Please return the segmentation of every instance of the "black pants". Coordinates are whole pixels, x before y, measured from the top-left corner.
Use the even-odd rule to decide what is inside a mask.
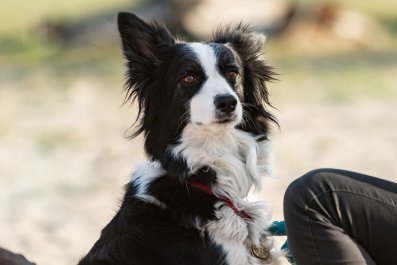
[[[397,265],[397,184],[380,179],[356,173],[333,169],[321,169],[310,172],[293,182],[287,189],[284,200],[284,210],[289,246],[297,265],[360,264]]]

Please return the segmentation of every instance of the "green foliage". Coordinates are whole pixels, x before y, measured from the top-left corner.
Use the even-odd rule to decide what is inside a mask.
[[[395,79],[397,68],[397,54],[390,46],[390,49],[378,51],[364,51],[318,56],[306,54],[291,53],[284,56],[280,54],[272,56],[272,48],[268,53],[270,57],[269,61],[273,62],[277,70],[280,74],[277,78],[281,81],[272,84],[274,94],[281,99],[311,99],[317,101],[327,100],[336,101],[350,101],[375,98],[386,100],[392,100],[397,98],[397,90],[395,84]]]
[[[16,1],[5,0],[0,3],[0,15],[3,21],[9,22],[0,24],[0,67],[5,81],[0,88],[18,87],[22,90],[31,87],[31,85],[53,87],[61,91],[69,88],[70,84],[79,78],[99,79],[101,83],[110,84],[119,84],[124,72],[120,48],[116,45],[99,46],[91,45],[76,45],[64,46],[51,42],[35,28],[43,19],[54,18],[68,20],[74,20],[89,15],[108,10],[118,11],[117,7],[127,6],[137,1],[121,0],[112,1],[98,0],[70,1],[46,0],[27,1],[22,5]],[[397,62],[395,47],[397,37],[397,21],[395,17],[397,10],[397,1],[383,0],[374,4],[370,1],[336,2],[373,14],[385,27],[390,34],[393,41],[389,45],[377,50],[365,49],[358,49],[354,51],[313,54],[296,49],[294,42],[283,39],[274,39],[269,42],[266,55],[271,63],[280,74],[277,78],[281,81],[270,85],[273,96],[281,98],[313,98],[313,100],[324,100],[341,101],[377,97],[384,99],[396,98],[397,94],[395,87],[395,81]]]
[[[21,35],[25,34],[34,27],[44,22],[44,20],[56,18],[60,20],[75,20],[82,17],[108,10],[113,10],[122,7],[132,5],[136,0],[114,0],[110,1],[106,0],[70,0],[66,1],[62,0],[36,0],[32,1],[10,0],[2,0],[0,3],[0,15],[2,22],[0,25],[0,35],[7,34],[12,34]]]

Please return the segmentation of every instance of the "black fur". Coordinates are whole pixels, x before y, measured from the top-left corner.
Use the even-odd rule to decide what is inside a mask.
[[[277,124],[276,118],[264,107],[264,103],[271,107],[266,82],[275,80],[274,75],[273,68],[267,65],[262,55],[262,51],[264,44],[264,40],[263,36],[253,33],[249,26],[241,23],[235,27],[231,26],[219,29],[214,32],[213,40],[211,42],[224,44],[229,43],[238,54],[242,61],[244,69],[243,78],[244,94],[243,105],[245,113],[245,121],[239,127],[243,130],[259,135],[262,134],[267,135],[269,131],[269,120]]]
[[[169,154],[169,148],[178,143],[181,132],[188,122],[189,114],[186,103],[200,88],[206,77],[195,55],[187,48],[185,43],[177,41],[163,26],[156,23],[146,23],[130,13],[119,13],[118,22],[124,54],[127,61],[126,101],[137,101],[139,111],[137,119],[139,123],[133,137],[143,132],[145,139],[145,151],[150,160],[159,162],[165,170],[164,176],[151,182],[147,189],[160,201],[167,205],[166,209],[136,198],[137,189],[136,182],[129,183],[120,209],[110,223],[103,229],[101,236],[86,256],[80,261],[79,265],[153,265],[157,264],[168,265],[202,265],[207,264],[226,265],[225,254],[220,246],[211,241],[208,235],[200,233],[196,226],[214,219],[214,205],[218,200],[215,196],[207,194],[189,185],[189,181],[194,180],[209,186],[216,178],[216,173],[209,168],[204,168],[192,173],[183,159]],[[263,102],[270,106],[267,89],[265,82],[272,80],[273,72],[260,55],[264,42],[246,26],[241,24],[235,27],[228,27],[216,31],[213,40],[206,42],[214,48],[220,59],[219,70],[226,73],[228,67],[234,67],[241,75],[241,82],[229,80],[230,84],[239,96],[243,105],[244,121],[237,127],[256,136],[266,137],[269,132],[269,121],[276,122],[275,118],[264,107]],[[185,74],[192,72],[199,77],[197,82],[187,89],[179,81]],[[230,44],[232,49],[227,48],[226,43]],[[231,65],[232,60],[238,60]]]
[[[227,265],[224,261],[224,255],[219,246],[215,245],[207,236],[203,237],[196,228],[190,225],[196,216],[200,216],[204,222],[214,218],[213,214],[212,205],[217,201],[216,197],[206,194],[195,188],[189,187],[188,184],[166,176],[155,181],[150,186],[151,193],[167,205],[167,209],[163,209],[135,198],[134,195],[137,191],[133,183],[127,184],[124,199],[119,211],[112,220],[103,230],[100,238],[79,265],[111,265],[154,265],[158,264],[167,265],[189,264],[194,265],[212,264],[217,265]],[[214,171],[205,172],[201,170],[197,174],[190,177],[198,181],[208,181],[215,178]]]

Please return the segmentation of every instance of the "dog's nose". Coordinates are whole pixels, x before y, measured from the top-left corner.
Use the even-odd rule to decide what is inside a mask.
[[[215,97],[214,103],[216,107],[216,109],[225,114],[229,114],[235,110],[236,108],[237,103],[237,99],[232,95],[228,94],[224,95],[219,95]]]

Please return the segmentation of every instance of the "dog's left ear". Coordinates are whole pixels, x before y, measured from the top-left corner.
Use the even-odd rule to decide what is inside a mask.
[[[244,94],[243,107],[245,113],[244,120],[239,127],[243,130],[248,131],[256,135],[262,135],[267,136],[269,131],[269,121],[277,122],[274,116],[266,109],[265,104],[271,107],[266,82],[272,81],[275,74],[270,66],[267,65],[263,55],[263,51],[266,38],[263,34],[257,33],[244,24],[240,24],[236,26],[231,26],[219,29],[214,34],[214,38],[213,42],[217,43],[228,44],[238,55],[242,61],[244,70],[243,77]]]

